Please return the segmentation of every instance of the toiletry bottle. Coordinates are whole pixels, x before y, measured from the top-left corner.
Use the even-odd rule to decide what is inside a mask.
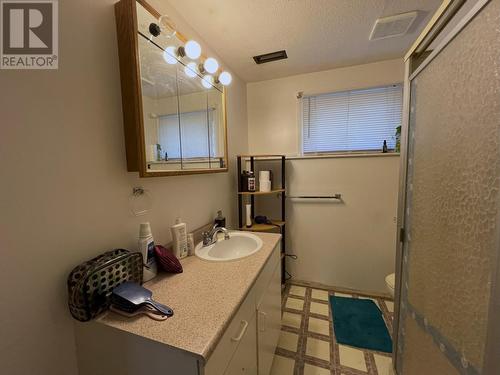
[[[248,182],[249,172],[245,170],[243,171],[242,172],[240,178],[241,191],[243,192],[247,192],[248,190]]]
[[[157,266],[154,251],[155,246],[154,241],[149,223],[141,223],[140,228],[138,241],[139,251],[142,254],[143,258],[144,267],[143,278],[145,282],[150,280],[156,276],[157,272]]]
[[[388,151],[387,141],[385,139],[383,142],[383,147],[382,151],[383,153],[387,153]]]
[[[160,144],[156,144],[157,152],[157,161],[161,161],[162,159],[162,152],[161,154],[162,148]]]
[[[249,171],[248,182],[248,191],[250,192],[254,192],[256,189],[256,179],[254,174],[253,171]]]
[[[226,224],[226,220],[224,216],[222,214],[222,210],[219,210],[217,213],[217,217],[215,218],[214,223],[215,227],[224,227],[225,229]]]
[[[171,227],[172,236],[173,238],[173,243],[174,255],[179,259],[185,258],[188,254],[187,231],[186,224],[181,222],[181,218],[177,218],[176,224]]]
[[[252,226],[251,209],[251,204],[246,204],[246,227],[249,228]]]
[[[187,238],[188,252],[188,256],[191,256],[195,254],[195,248],[194,237],[193,233],[189,233]]]

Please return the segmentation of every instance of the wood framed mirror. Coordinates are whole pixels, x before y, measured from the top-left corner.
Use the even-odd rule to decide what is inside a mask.
[[[143,0],[122,0],[115,4],[115,9],[120,65],[123,115],[126,145],[127,171],[138,171],[141,177],[228,172],[227,147],[226,90],[223,86],[203,76],[197,67],[205,57],[193,61],[186,57],[179,57],[175,52],[188,41],[182,34],[177,31],[167,16],[163,16]]]

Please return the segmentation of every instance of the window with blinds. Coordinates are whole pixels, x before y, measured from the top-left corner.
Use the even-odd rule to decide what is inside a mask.
[[[402,113],[402,84],[388,86],[323,94],[302,97],[302,145],[304,154],[311,153],[345,152],[362,151],[376,151],[382,149],[384,140],[386,140],[389,149],[393,149],[395,145],[395,138],[396,128],[401,125]]]

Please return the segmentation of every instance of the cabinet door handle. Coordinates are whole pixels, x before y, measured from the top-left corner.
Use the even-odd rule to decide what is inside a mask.
[[[261,311],[259,313],[261,317],[259,327],[259,331],[264,332],[266,331],[266,322],[267,314],[265,312]]]
[[[248,326],[248,322],[246,320],[242,320],[241,322],[241,326],[242,326],[241,330],[237,337],[232,337],[231,340],[235,342],[237,342],[241,340],[246,331]]]

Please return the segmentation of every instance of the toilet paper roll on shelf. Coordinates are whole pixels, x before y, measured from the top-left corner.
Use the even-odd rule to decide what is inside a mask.
[[[272,171],[266,170],[261,170],[263,171],[259,171],[259,180],[270,180],[270,172]]]
[[[271,191],[272,187],[271,180],[271,171],[267,170],[262,170],[264,171],[259,171],[259,191],[263,192],[267,192]]]
[[[259,183],[259,191],[264,192],[270,192],[271,190],[271,181],[267,180],[268,181],[264,180],[265,181],[260,180]]]

